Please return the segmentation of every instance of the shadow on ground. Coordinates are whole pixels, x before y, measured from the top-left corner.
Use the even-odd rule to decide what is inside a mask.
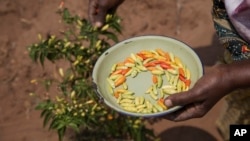
[[[200,47],[194,48],[194,51],[197,53],[201,60],[204,66],[210,66],[214,65],[217,61],[221,60],[223,55],[223,50],[224,50],[222,46],[219,42],[217,35],[215,35],[214,34],[213,39],[210,45],[206,46],[202,46]]]
[[[206,131],[202,129],[196,127],[188,126],[178,126],[171,128],[164,131],[159,135],[159,138],[163,141],[217,141],[216,138]]]

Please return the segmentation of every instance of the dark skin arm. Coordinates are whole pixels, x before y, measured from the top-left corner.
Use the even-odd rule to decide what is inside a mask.
[[[93,26],[94,25],[96,27],[100,27],[104,25],[105,17],[106,15],[110,13],[114,13],[119,5],[125,0],[89,0],[89,8],[88,12],[89,18]]]
[[[170,96],[165,100],[165,104],[169,107],[173,107],[182,104],[183,108],[173,113],[163,116],[167,119],[174,121],[180,121],[187,120],[193,118],[197,118],[202,117],[223,97],[232,91],[239,88],[243,88],[250,87],[250,60],[246,60],[244,61],[239,61],[232,64],[224,64],[216,65],[212,67],[207,70],[203,77],[198,80],[193,88],[188,91],[175,94]],[[117,8],[124,0],[89,0],[89,17],[93,25],[100,27],[104,24],[104,20],[107,13],[114,12]]]
[[[239,88],[243,88],[250,87],[250,60],[246,60],[244,61],[240,61],[230,64],[224,64],[216,65],[211,68],[207,70],[203,77],[198,80],[194,87],[188,91],[169,96],[165,101],[165,104],[169,107],[180,105],[185,105],[182,109],[171,114],[165,116],[166,119],[174,121],[182,121],[187,120],[192,118],[196,118],[203,117],[219,100],[230,92]]]

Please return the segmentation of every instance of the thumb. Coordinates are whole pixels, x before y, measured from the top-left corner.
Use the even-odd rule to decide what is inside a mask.
[[[166,98],[164,102],[167,107],[170,108],[176,106],[181,106],[186,105],[192,103],[193,103],[196,98],[194,94],[191,93],[191,91],[185,91],[187,92],[182,92],[171,95]]]
[[[107,13],[107,9],[104,7],[99,5],[97,1],[95,0],[91,0],[93,1],[90,1],[89,5],[89,9],[88,13],[89,17],[90,20],[92,25],[96,27],[100,27],[103,26],[103,25],[105,21],[105,17]]]
[[[94,15],[92,15],[92,19],[91,20],[92,24],[96,27],[98,27],[98,28],[103,26],[105,22],[105,18],[107,13],[107,11],[103,9],[99,9],[98,11],[99,12]]]

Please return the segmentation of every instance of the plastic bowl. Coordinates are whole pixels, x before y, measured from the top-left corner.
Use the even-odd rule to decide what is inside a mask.
[[[143,117],[153,117],[165,115],[173,112],[181,108],[181,106],[177,106],[161,112],[151,113],[143,114],[145,113],[136,113],[127,111],[122,108],[117,102],[113,95],[109,92],[108,87],[107,79],[110,73],[112,66],[116,63],[123,61],[127,57],[131,55],[131,53],[136,53],[142,50],[151,50],[159,48],[167,52],[170,52],[181,59],[184,65],[188,67],[191,73],[191,80],[190,89],[194,85],[197,80],[203,75],[203,66],[200,59],[194,51],[187,45],[175,39],[167,37],[161,36],[141,36],[128,39],[116,44],[112,47],[107,50],[100,56],[95,65],[93,71],[93,81],[95,88],[96,92],[102,101],[107,105],[120,113],[132,116]],[[133,91],[138,96],[144,96],[146,91],[152,83],[152,78],[150,77],[151,73],[142,73],[134,78],[127,78],[127,82],[129,89]]]

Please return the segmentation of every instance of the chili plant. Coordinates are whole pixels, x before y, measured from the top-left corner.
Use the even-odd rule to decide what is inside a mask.
[[[44,121],[44,126],[48,126],[49,129],[56,130],[61,141],[65,135],[66,130],[69,128],[73,129],[78,133],[78,137],[82,140],[113,140],[117,139],[130,140],[135,140],[140,141],[155,138],[153,131],[145,127],[145,121],[140,118],[126,116],[118,113],[107,107],[99,101],[98,97],[96,96],[92,87],[92,82],[91,75],[93,67],[97,59],[104,51],[110,47],[112,42],[118,42],[117,34],[121,33],[120,18],[116,15],[107,15],[106,20],[106,24],[101,28],[96,28],[91,25],[89,21],[76,15],[74,17],[67,8],[62,8],[58,12],[66,26],[66,30],[59,35],[49,35],[45,38],[39,35],[39,41],[30,45],[28,48],[30,58],[45,67],[44,60],[48,60],[56,64],[59,60],[63,60],[65,64],[69,64],[67,68],[58,68],[58,74],[60,74],[60,79],[54,77],[42,79],[49,94],[54,95],[40,101],[35,109],[41,110],[41,116]],[[58,87],[59,91],[51,93],[50,88],[54,86]]]

